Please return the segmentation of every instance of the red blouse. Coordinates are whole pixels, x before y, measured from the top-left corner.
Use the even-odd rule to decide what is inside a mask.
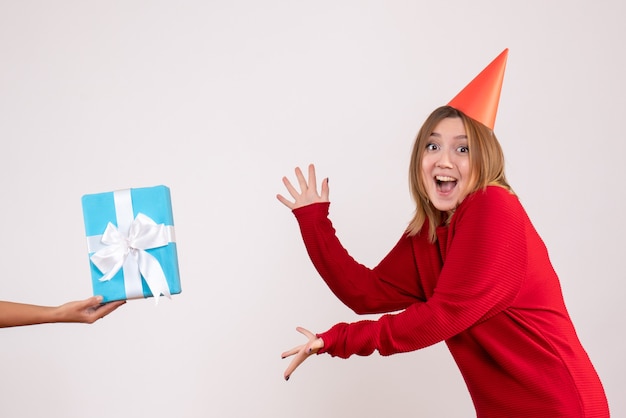
[[[445,341],[465,380],[479,417],[609,417],[608,405],[601,382],[578,338],[565,306],[558,278],[551,265],[545,245],[535,230],[517,197],[500,187],[492,186],[469,196],[460,204],[448,225],[437,228],[437,243],[429,242],[427,225],[414,237],[403,235],[391,252],[372,270],[355,261],[342,246],[328,217],[329,203],[314,204],[294,210],[310,258],[327,285],[342,302],[359,314],[386,313],[377,320],[337,324],[319,336],[324,340],[323,352],[343,358],[353,355],[369,355],[375,350],[384,355],[412,351]]]

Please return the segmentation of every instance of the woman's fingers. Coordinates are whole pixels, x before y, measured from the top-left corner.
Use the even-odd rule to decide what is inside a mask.
[[[297,354],[303,347],[303,345],[301,345],[296,347],[295,347],[290,350],[286,351],[281,354],[281,358],[284,359],[293,355]]]
[[[321,197],[322,201],[329,201],[329,187],[328,183],[329,181],[328,177],[322,181],[321,190]]]
[[[301,192],[303,195],[307,192],[309,187],[308,186],[307,182],[300,168],[296,166],[295,172],[297,180],[298,180]]]
[[[290,209],[293,209],[294,205],[295,204],[278,193],[276,196],[279,201],[284,205]]]
[[[304,354],[303,355],[301,350],[298,355],[294,357],[287,368],[284,373],[284,379],[288,381],[292,373],[296,370],[298,366],[304,362],[304,361],[308,356]]]
[[[308,169],[308,188],[313,190],[316,195],[317,193],[316,176],[314,164],[309,164]]]
[[[295,199],[300,196],[301,192],[300,194],[291,183],[287,177],[285,175],[282,180],[287,190],[291,196]]]
[[[283,352],[281,356],[283,359],[292,356],[294,356],[284,373],[285,380],[289,380],[291,375],[309,356],[318,352],[323,345],[320,339],[313,333],[302,327],[297,327],[296,330],[307,338],[307,343],[293,348],[290,350]]]
[[[309,340],[316,338],[315,334],[302,327],[296,327],[296,330],[300,333],[304,335]]]
[[[292,200],[289,199],[280,194],[276,196],[281,203],[293,210],[300,207],[320,202],[328,202],[329,191],[327,178],[322,181],[321,194],[318,194],[315,167],[313,163],[308,166],[308,180],[304,175],[302,171],[299,167],[295,167],[295,173],[298,184],[300,190],[297,190],[295,186],[291,183],[287,177],[283,177],[282,180]]]

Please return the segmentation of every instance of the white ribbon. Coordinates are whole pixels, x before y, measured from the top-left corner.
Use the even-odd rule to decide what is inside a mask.
[[[111,223],[109,222],[100,240],[99,248],[90,258],[93,263],[104,275],[99,281],[108,281],[122,268],[127,292],[127,298],[142,297],[141,284],[142,275],[157,303],[161,294],[171,299],[169,286],[159,260],[144,250],[166,246],[173,238],[172,228],[162,224],[157,224],[149,217],[140,212],[128,227],[128,232],[126,236]]]

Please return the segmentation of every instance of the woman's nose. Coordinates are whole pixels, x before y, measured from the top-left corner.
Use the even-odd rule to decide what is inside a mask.
[[[439,154],[439,158],[436,162],[436,166],[440,168],[452,168],[452,164],[451,159],[448,153],[447,152],[443,152]]]

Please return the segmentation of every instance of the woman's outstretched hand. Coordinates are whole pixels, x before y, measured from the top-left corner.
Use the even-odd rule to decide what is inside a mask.
[[[298,167],[294,170],[299,184],[300,192],[298,192],[288,179],[284,176],[282,180],[289,193],[294,200],[292,201],[279,194],[277,195],[277,199],[287,207],[292,210],[315,203],[324,202],[329,202],[329,195],[328,178],[326,178],[322,181],[320,194],[318,194],[317,189],[315,169],[314,165],[310,164],[308,167],[308,182],[305,178],[300,168]]]
[[[281,354],[282,359],[292,356],[294,356],[284,373],[285,380],[288,380],[295,369],[307,359],[310,355],[315,354],[322,348],[324,347],[324,341],[309,331],[301,327],[297,327],[296,330],[307,337],[308,341],[307,343],[293,348]]]
[[[74,322],[91,324],[112,312],[122,305],[126,303],[126,301],[115,301],[102,304],[102,296],[93,296],[84,300],[68,302],[56,308],[57,312],[57,322]]]
[[[0,301],[0,328],[48,323],[70,322],[79,323],[86,323],[90,324],[109,314],[126,302],[124,301],[118,301],[102,304],[103,296],[93,296],[84,300],[72,301],[59,306],[49,306],[29,304],[5,301]]]

